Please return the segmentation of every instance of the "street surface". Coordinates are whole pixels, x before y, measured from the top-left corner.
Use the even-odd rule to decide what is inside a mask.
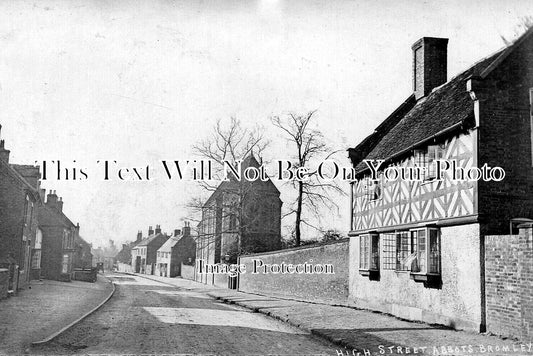
[[[194,354],[247,355],[336,355],[336,346],[282,322],[237,306],[224,304],[202,293],[172,286],[132,275],[114,274],[105,275],[114,282],[117,288],[113,297],[99,310],[48,344],[33,347],[28,351],[33,354],[95,354],[99,353],[130,354]]]

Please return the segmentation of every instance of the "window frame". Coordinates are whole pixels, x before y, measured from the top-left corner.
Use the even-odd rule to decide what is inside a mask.
[[[359,273],[362,275],[367,277],[372,280],[379,279],[380,273],[380,266],[381,262],[380,255],[380,235],[377,233],[368,233],[366,234],[359,235]]]
[[[414,267],[418,259],[418,255],[412,260],[410,273],[411,278],[417,282],[423,282],[426,287],[440,288],[442,284],[441,275],[442,271],[441,266],[441,232],[438,227],[430,226],[415,228],[409,230],[409,233],[411,241],[411,248],[414,254],[418,254],[421,246],[419,232],[424,230],[424,240],[423,244],[424,248],[424,254],[425,264],[423,268],[419,267],[419,268]],[[415,232],[416,234],[416,241],[415,238]]]
[[[434,181],[437,177],[436,164],[433,162],[444,159],[446,146],[443,142],[439,144],[434,144],[426,146],[422,148],[416,149],[414,155],[414,162],[417,167],[424,167],[423,178],[423,182],[429,182]]]

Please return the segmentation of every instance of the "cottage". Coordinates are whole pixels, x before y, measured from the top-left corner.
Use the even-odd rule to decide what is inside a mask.
[[[16,293],[17,289],[26,287],[31,279],[32,254],[35,246],[38,228],[36,209],[42,202],[39,189],[40,185],[40,176],[39,167],[26,165],[15,165],[9,163],[10,151],[4,148],[4,140],[0,140],[0,269],[7,269],[9,274],[7,290]],[[38,253],[35,258],[39,258]]]
[[[46,203],[38,208],[38,214],[39,226],[42,231],[41,272],[42,276],[47,279],[66,281],[70,281],[72,278],[74,256],[76,252],[76,247],[75,242],[79,237],[79,224],[75,225],[70,220],[63,212],[63,203],[62,198],[58,198],[56,191],[51,191],[46,197]]]
[[[196,243],[196,259],[208,264],[224,263],[236,263],[239,255],[243,253],[263,252],[281,249],[281,208],[282,204],[279,191],[270,179],[264,181],[260,180],[250,181],[243,179],[239,181],[231,175],[229,180],[222,182],[202,207],[202,218],[199,224],[199,233]],[[260,168],[259,164],[252,154],[241,162],[241,169],[245,170],[249,167]],[[216,283],[214,275],[209,276],[205,274],[196,273],[196,280],[211,284]]]
[[[75,250],[73,263],[73,267],[76,268],[87,269],[93,267],[93,256],[91,252],[91,244],[86,241],[78,234],[75,238],[74,245]]]
[[[378,310],[409,319],[449,325],[461,329],[484,330],[486,325],[485,294],[485,235],[508,233],[511,218],[533,217],[532,125],[531,104],[533,100],[533,28],[513,44],[478,62],[452,79],[447,81],[447,51],[448,39],[423,37],[413,45],[413,93],[363,141],[349,151],[349,156],[357,174],[351,189],[352,218],[350,230],[350,253],[351,257],[350,296],[356,306]],[[466,171],[479,169],[485,165],[501,168],[505,173],[505,179],[451,179],[448,171],[439,178],[436,162],[453,162]],[[423,176],[419,180],[384,179],[382,172],[389,167],[415,167],[423,167]],[[371,177],[371,170],[365,160],[383,160],[377,180]]]
[[[191,235],[191,231],[189,223],[185,221],[185,225],[182,230],[177,229],[174,233],[157,251],[157,275],[168,277],[172,277],[181,276],[181,271],[182,263],[188,265],[194,264],[195,256],[196,243]]]
[[[150,225],[148,232],[148,236],[144,239],[140,240],[131,250],[132,265],[134,273],[155,274],[156,270],[157,254],[157,250],[167,241],[168,237],[166,234],[161,233],[161,229],[159,225],[156,225],[155,232]]]

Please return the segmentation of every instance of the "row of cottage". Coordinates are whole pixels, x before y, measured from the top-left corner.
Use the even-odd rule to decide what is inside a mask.
[[[153,231],[151,225],[145,238],[140,230],[135,241],[123,245],[121,251],[116,254],[115,258],[110,260],[107,268],[117,267],[119,271],[142,273],[170,277],[180,276],[206,283],[228,285],[224,276],[218,276],[199,273],[196,262],[200,260],[208,264],[225,263],[236,263],[239,256],[243,254],[277,250],[281,248],[281,207],[280,192],[271,181],[249,181],[232,179],[222,182],[202,207],[202,217],[195,230],[191,231],[190,223],[186,222],[182,229],[176,229],[171,237],[162,231],[158,224]],[[251,155],[242,160],[242,170],[250,167],[261,167],[255,156]]]
[[[75,224],[63,213],[63,201],[53,190],[46,194],[45,190],[40,188],[40,166],[14,164],[9,161],[10,151],[5,148],[5,142],[1,139],[0,144],[0,299],[12,294],[28,286],[30,280],[42,278],[60,280],[71,280],[74,268],[90,268],[92,263],[91,246],[79,236],[80,224]]]

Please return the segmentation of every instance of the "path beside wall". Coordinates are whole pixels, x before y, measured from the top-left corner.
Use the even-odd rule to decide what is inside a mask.
[[[525,224],[520,226],[520,235],[487,236],[485,242],[486,249],[485,254],[486,283],[485,288],[486,300],[487,331],[503,336],[515,337],[524,340],[530,340],[533,335],[533,249],[532,224]]]
[[[239,275],[239,290],[244,292],[261,294],[278,297],[291,298],[308,301],[338,304],[344,305],[348,303],[349,263],[349,240],[346,239],[319,246],[307,246],[244,256],[240,256],[240,263],[246,265],[246,273]],[[252,274],[254,261],[258,264],[272,265],[290,264],[294,266],[307,263],[321,269],[319,265],[324,266],[328,264],[332,265],[334,274],[299,273],[263,273],[264,267],[259,267],[256,274]],[[274,271],[278,268],[274,267]]]

